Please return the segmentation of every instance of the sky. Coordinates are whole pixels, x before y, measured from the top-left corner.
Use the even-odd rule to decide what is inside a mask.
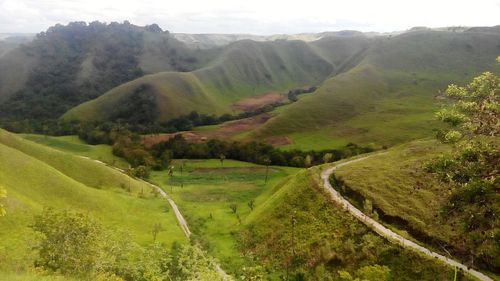
[[[332,0],[207,0],[108,0],[0,0],[0,33],[38,33],[58,23],[66,24],[72,21],[83,21],[122,22],[127,20],[136,25],[156,23],[165,30],[181,33],[247,33],[267,35],[272,34],[285,34],[345,30],[388,32],[405,30],[415,26],[439,27],[448,26],[491,26],[500,24],[500,0],[415,0],[411,1],[399,0],[346,0],[342,1]]]

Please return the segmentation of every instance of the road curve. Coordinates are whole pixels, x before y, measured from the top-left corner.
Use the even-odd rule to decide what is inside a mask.
[[[329,179],[331,174],[337,169],[343,166],[360,161],[372,156],[367,156],[365,157],[359,158],[341,163],[327,169],[322,172],[321,177],[323,181],[323,188],[329,193],[332,200],[344,208],[352,215],[369,227],[377,233],[392,242],[400,245],[405,248],[410,249],[423,254],[440,260],[453,267],[459,268],[482,281],[493,281],[493,279],[482,273],[468,267],[454,260],[434,252],[412,241],[405,238],[385,227],[381,224],[368,216],[354,206],[347,200],[340,195],[331,185]]]
[[[149,182],[143,180],[139,178],[135,178],[135,179],[144,183],[148,185],[157,190],[161,197],[167,200],[169,204],[174,211],[177,220],[186,237],[189,239],[192,233],[189,229],[188,225],[177,206],[173,199],[160,187]],[[222,269],[218,263],[214,263],[215,271],[221,276],[223,280],[233,280],[233,278],[229,275]],[[114,166],[109,165],[106,163],[99,160],[94,159],[84,156],[79,156],[81,157],[109,167],[118,171],[130,177],[124,170]]]

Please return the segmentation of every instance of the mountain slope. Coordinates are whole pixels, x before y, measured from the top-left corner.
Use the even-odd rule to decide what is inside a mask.
[[[139,27],[126,22],[122,24],[116,23],[107,24],[96,22],[89,23],[75,22],[65,26],[57,25],[37,35],[34,40],[7,52],[0,57],[0,118],[9,120],[32,119],[53,119],[58,117],[70,108],[100,95],[112,88],[146,74],[169,70],[186,71],[195,69],[211,58],[211,52],[197,52],[188,48],[182,43],[169,35],[168,31],[163,31],[156,25]]]
[[[494,62],[500,51],[500,33],[476,31],[454,32],[425,30],[410,32],[398,36],[375,38],[371,46],[360,54],[359,63],[346,71],[325,81],[315,94],[304,98],[281,111],[280,115],[272,119],[252,136],[256,139],[269,136],[288,135],[295,143],[295,147],[306,147],[308,143],[300,141],[303,135],[321,135],[329,140],[324,141],[325,146],[336,140],[344,140],[344,144],[350,141],[365,144],[373,143],[378,146],[389,145],[408,140],[430,135],[435,126],[433,113],[439,105],[438,92],[451,83],[463,83],[476,74],[486,70],[500,71],[500,66]]]
[[[46,147],[23,139],[0,129],[0,184],[7,189],[7,197],[2,203],[6,206],[7,216],[0,218],[0,270],[20,269],[31,262],[31,250],[29,241],[33,239],[34,232],[29,228],[33,215],[37,214],[47,207],[58,209],[70,209],[92,214],[103,222],[105,226],[118,229],[131,234],[135,242],[143,244],[153,241],[149,230],[156,222],[168,227],[157,236],[162,242],[171,243],[176,240],[184,243],[185,237],[177,224],[173,211],[168,211],[168,203],[153,196],[148,185],[130,178],[115,170],[90,160]],[[138,195],[144,193],[143,199]]]
[[[305,42],[296,41],[257,42],[247,40],[234,43],[226,47],[223,53],[218,59],[201,69],[189,73],[167,72],[145,76],[115,88],[99,98],[83,104],[71,110],[64,115],[64,119],[97,120],[116,120],[122,105],[131,97],[137,99],[138,95],[154,100],[149,110],[157,113],[156,119],[150,121],[164,121],[195,110],[201,113],[219,114],[231,112],[233,103],[243,98],[277,90],[283,90],[294,87],[319,83],[333,71],[331,64],[322,58]]]

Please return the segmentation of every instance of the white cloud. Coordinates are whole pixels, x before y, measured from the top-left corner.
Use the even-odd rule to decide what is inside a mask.
[[[474,26],[495,25],[499,24],[500,4],[499,0],[477,0],[473,1],[445,0],[438,1],[434,0],[405,1],[385,0],[372,1],[366,0],[311,0],[303,1],[281,0],[175,0],[146,0],[140,1],[118,0],[0,0],[0,32],[39,32],[57,23],[65,24],[71,21],[89,21],[98,20],[107,22],[128,20],[135,24],[141,25],[157,23],[163,28],[175,32],[204,33],[257,33],[261,34],[315,32],[330,30],[353,29],[365,31],[389,31],[406,29],[415,26],[428,26],[432,27],[457,25]]]

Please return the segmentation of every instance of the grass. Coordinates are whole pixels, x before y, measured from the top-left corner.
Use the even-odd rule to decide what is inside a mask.
[[[195,110],[200,113],[220,115],[224,113],[232,113],[231,105],[238,100],[276,90],[287,90],[291,88],[319,83],[331,73],[332,69],[331,64],[323,59],[307,44],[299,41],[281,42],[254,42],[249,40],[234,43],[226,47],[225,51],[214,62],[203,68],[190,72],[162,72],[145,76],[121,85],[113,89],[96,99],[82,104],[68,111],[62,118],[67,119],[94,120],[106,120],[134,90],[142,84],[150,84],[153,88],[153,92],[159,113],[159,121],[163,121],[183,115]]]
[[[161,223],[166,230],[159,233],[158,240],[169,245],[176,241],[184,243],[186,239],[167,203],[162,199],[155,197],[148,185],[130,178],[113,169],[88,159],[40,145],[4,131],[0,131],[0,184],[7,189],[8,196],[3,202],[7,210],[7,216],[0,218],[0,270],[23,271],[31,265],[34,257],[30,249],[34,242],[34,233],[29,227],[33,217],[47,207],[76,210],[91,214],[99,220],[107,227],[130,233],[135,242],[144,245],[152,242],[151,228],[156,223]]]
[[[194,239],[200,241],[208,249],[210,254],[220,260],[224,268],[233,273],[240,272],[246,261],[241,256],[239,252],[236,233],[241,229],[247,219],[253,212],[247,204],[253,199],[256,207],[262,204],[272,193],[276,184],[288,175],[295,173],[299,169],[283,167],[269,167],[269,181],[265,183],[265,167],[249,163],[226,159],[222,167],[219,160],[178,160],[174,161],[175,171],[173,178],[169,178],[166,172],[152,172],[151,178],[156,183],[162,186],[173,198],[186,218],[191,229],[195,235]],[[236,204],[237,208],[236,214],[230,210],[230,204]],[[179,164],[184,163],[183,176],[180,175]]]
[[[467,248],[462,244],[464,223],[458,217],[442,217],[441,208],[448,198],[452,191],[449,185],[444,184],[435,177],[424,170],[425,165],[440,155],[450,151],[450,147],[439,143],[435,140],[428,139],[415,141],[392,148],[385,153],[377,154],[362,161],[356,162],[340,168],[335,173],[335,177],[344,185],[371,202],[374,207],[395,219],[385,222],[403,235],[425,244],[446,256],[448,252],[443,251],[443,244],[452,252],[459,252],[455,258],[465,259],[463,251],[467,252]],[[487,273],[500,280],[498,274]],[[466,230],[471,237],[475,237],[471,230]],[[468,265],[469,259],[463,261]],[[488,249],[488,254],[493,250]],[[401,220],[407,222],[401,224]]]
[[[264,202],[260,204],[246,222],[245,230],[240,233],[244,254],[253,257],[265,265],[266,270],[271,273],[271,280],[279,280],[289,272],[290,276],[300,273],[305,274],[305,280],[328,280],[338,278],[338,270],[354,271],[362,266],[375,264],[384,265],[390,268],[392,280],[452,280],[454,275],[453,269],[433,259],[425,257],[392,244],[380,237],[354,218],[328,200],[328,196],[321,189],[320,166],[302,171],[282,182],[272,195]],[[292,251],[296,253],[292,260]],[[460,280],[469,280],[466,276]]]
[[[87,157],[104,162],[110,165],[118,167],[122,169],[128,168],[129,164],[123,159],[112,154],[112,147],[108,145],[90,145],[79,139],[78,136],[73,135],[67,136],[47,136],[32,134],[22,134],[21,136],[26,139],[40,144],[73,154]]]
[[[468,32],[462,33],[428,31],[424,32],[413,32],[390,38],[381,37],[369,44],[369,48],[358,58],[351,58],[357,61],[352,68],[348,68],[344,72],[325,80],[316,92],[283,109],[278,115],[252,134],[252,139],[260,139],[272,136],[295,136],[293,147],[337,148],[346,141],[364,145],[372,144],[377,147],[390,146],[433,135],[433,129],[437,126],[433,114],[440,105],[440,100],[436,98],[440,90],[444,90],[449,83],[464,83],[477,74],[487,70],[498,72],[500,65],[495,63],[495,58],[498,54],[498,46],[499,35]],[[318,142],[306,136],[324,134]],[[329,42],[317,42],[323,53],[329,48],[320,46]]]

